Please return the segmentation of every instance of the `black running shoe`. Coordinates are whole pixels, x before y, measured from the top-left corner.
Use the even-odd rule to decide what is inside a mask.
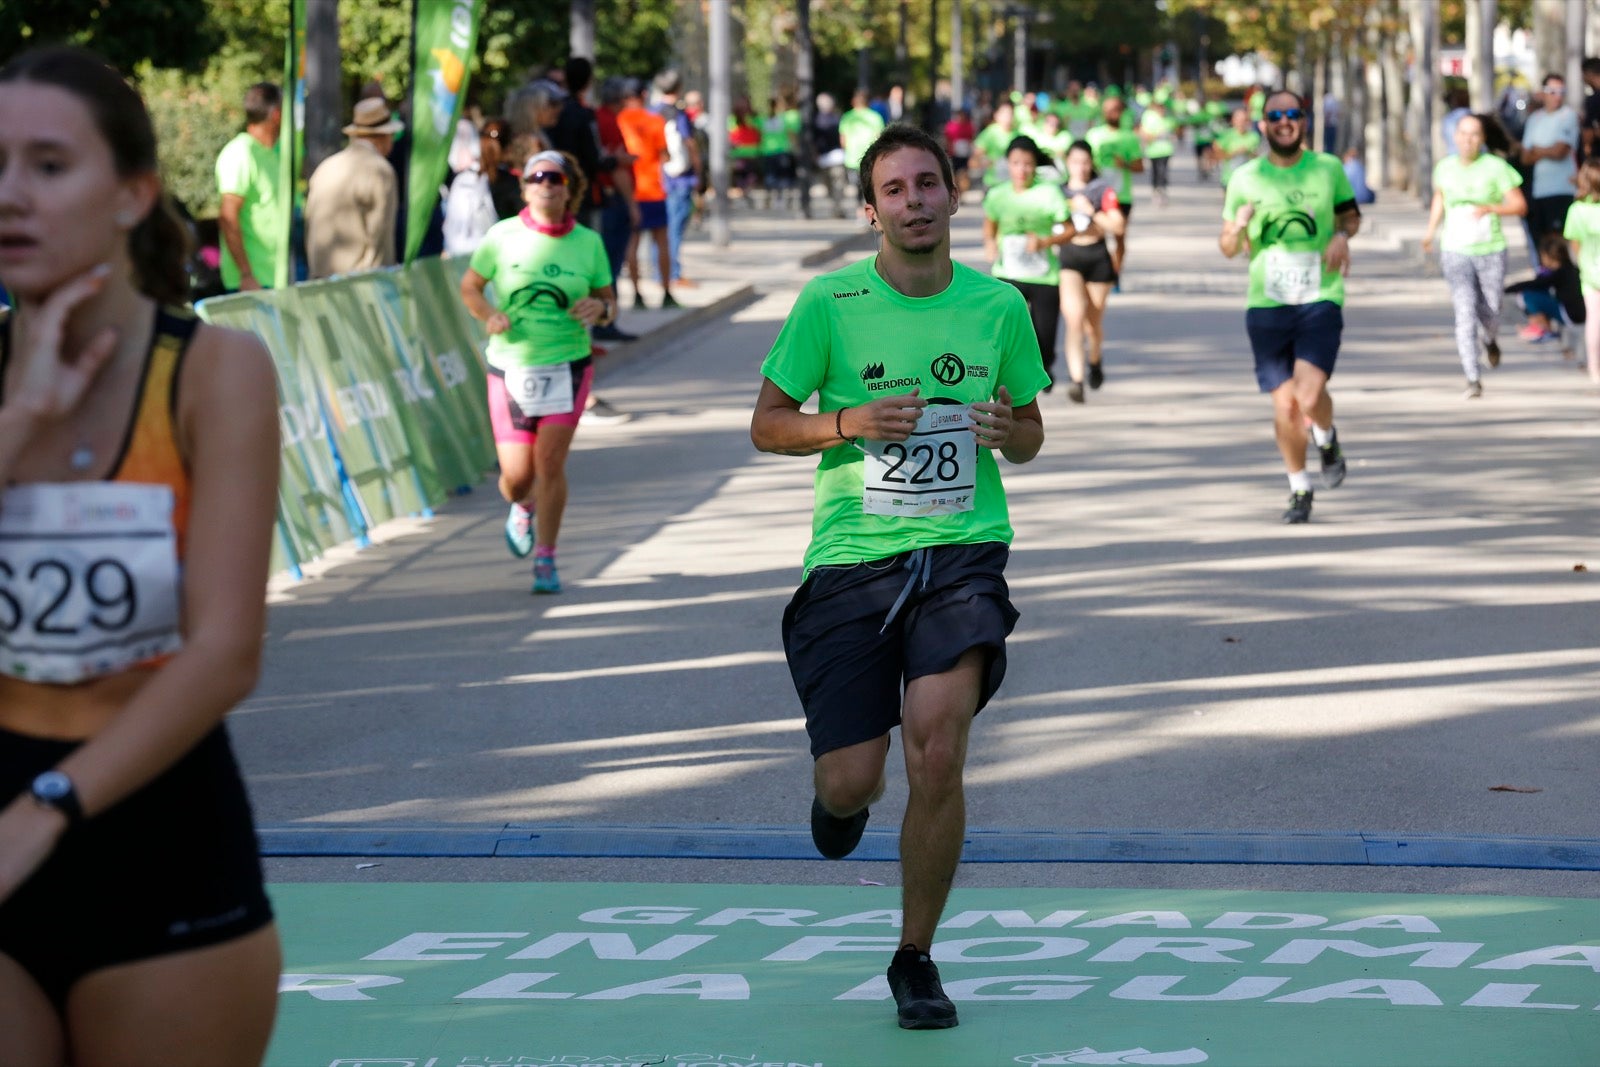
[[[897,950],[887,970],[887,979],[897,1006],[899,1027],[906,1029],[939,1029],[955,1027],[958,1023],[956,1008],[943,991],[938,970],[928,954],[908,945]]]
[[[822,805],[819,799],[814,797],[811,812],[811,829],[815,847],[824,858],[841,859],[849,855],[859,844],[869,817],[869,810],[865,808],[853,816],[842,818],[833,816]]]
[[[1321,462],[1322,479],[1326,488],[1338,487],[1345,479],[1347,467],[1337,436],[1334,429],[1327,447],[1318,446]]]
[[[1485,351],[1488,367],[1495,368],[1499,366],[1501,359],[1501,351],[1496,341],[1487,341],[1485,345]]]
[[[1088,384],[1090,389],[1094,390],[1098,390],[1104,382],[1105,376],[1103,370],[1102,365],[1098,363],[1090,363],[1088,366]]]
[[[1067,393],[1070,400],[1075,403],[1085,403],[1085,397],[1084,386],[1082,382],[1074,381],[1068,385]]]
[[[1286,524],[1303,524],[1309,522],[1313,500],[1313,490],[1292,492],[1289,501],[1289,506],[1282,516],[1282,522]]]

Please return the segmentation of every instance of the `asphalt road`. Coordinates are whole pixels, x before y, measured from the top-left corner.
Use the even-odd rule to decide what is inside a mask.
[[[1046,446],[1035,463],[1004,470],[1017,534],[1009,576],[1021,614],[1005,689],[976,724],[968,776],[969,826],[988,829],[1347,832],[1594,838],[1600,806],[1594,782],[1600,661],[1595,509],[1600,400],[1560,353],[1511,340],[1480,401],[1462,401],[1445,288],[1406,254],[1392,227],[1358,239],[1334,399],[1351,473],[1343,488],[1319,493],[1310,526],[1279,525],[1287,489],[1243,336],[1243,267],[1214,250],[1220,194],[1181,175],[1173,205],[1158,210],[1141,188],[1123,292],[1108,312],[1107,384],[1082,407],[1045,397]],[[809,758],[777,631],[809,531],[811,460],[757,455],[747,437],[760,363],[808,270],[778,257],[751,279],[761,297],[607,376],[605,396],[637,417],[622,426],[583,426],[570,465],[573,490],[560,545],[565,593],[536,599],[499,534],[505,512],[490,482],[426,520],[394,524],[370,547],[274,593],[264,680],[231,721],[262,826],[470,824],[803,826],[810,801]],[[1243,864],[1008,863],[965,865],[960,885],[1289,889],[1590,896],[1593,873],[1551,870]],[[894,864],[722,859],[402,858],[273,858],[272,881],[606,881],[831,884],[899,880]],[[977,264],[979,209],[970,202],[956,220],[956,256]],[[893,829],[905,797],[898,767],[871,829]]]

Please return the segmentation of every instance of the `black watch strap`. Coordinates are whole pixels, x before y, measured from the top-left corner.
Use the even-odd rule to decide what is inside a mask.
[[[60,811],[71,825],[83,821],[84,812],[73,782],[65,773],[58,770],[48,770],[36,776],[31,785],[31,793],[35,801],[41,805]]]

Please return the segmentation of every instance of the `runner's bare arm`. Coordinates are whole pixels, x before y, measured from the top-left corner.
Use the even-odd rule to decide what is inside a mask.
[[[484,294],[488,279],[469,267],[463,277],[459,291],[464,305],[473,317],[485,323],[486,331],[492,335],[506,332],[509,328],[509,318],[490,304]]]
[[[277,495],[280,458],[277,385],[270,357],[254,335],[201,325],[183,364],[176,435],[191,472],[191,516],[182,587],[183,648],[154,671],[103,729],[61,761],[60,768],[73,779],[87,817],[104,812],[166,771],[219,723],[228,710],[249,693],[258,679],[266,621],[265,591]],[[6,861],[0,865],[0,900],[46,858],[66,826],[59,813],[29,803],[20,810],[13,804],[0,819]]]
[[[1219,248],[1224,256],[1231,259],[1242,249],[1247,250],[1249,246],[1248,233],[1248,225],[1254,211],[1253,205],[1247,202],[1240,206],[1233,219],[1225,220],[1219,240]]]
[[[908,438],[927,402],[915,393],[881,398],[864,405],[811,414],[800,411],[801,402],[791,397],[769,379],[763,378],[751,426],[751,439],[757,450],[781,455],[808,456],[842,445],[861,437],[882,441],[903,441]]]
[[[240,291],[260,289],[259,280],[255,278],[250,264],[245,252],[240,215],[245,199],[237,194],[226,194],[221,195],[218,219],[219,234],[240,272]]]
[[[1444,207],[1443,192],[1436,190],[1433,195],[1430,207],[1425,233],[1421,240],[1421,248],[1426,253],[1431,253],[1434,237],[1444,214]]]
[[[973,404],[975,431],[979,445],[997,450],[1011,463],[1020,464],[1034,459],[1042,447],[1044,436],[1041,413],[1036,399],[1021,407],[1012,407],[1009,390],[1001,385],[995,401]]]

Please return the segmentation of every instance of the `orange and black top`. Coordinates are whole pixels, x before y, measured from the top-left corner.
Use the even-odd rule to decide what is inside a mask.
[[[172,523],[176,534],[178,560],[184,559],[191,498],[190,476],[177,444],[178,385],[183,359],[199,321],[188,309],[159,306],[137,393],[136,404],[108,480],[112,482],[167,485],[173,493]],[[0,309],[0,404],[4,403],[3,385],[10,354],[10,313]]]

